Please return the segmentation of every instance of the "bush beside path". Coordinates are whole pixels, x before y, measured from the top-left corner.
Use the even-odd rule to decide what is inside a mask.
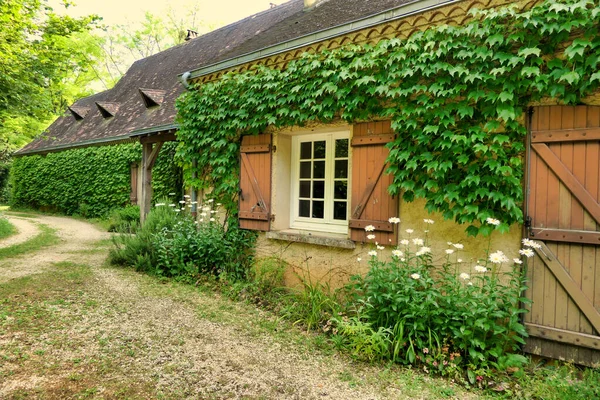
[[[428,377],[412,370],[356,363],[332,350],[321,336],[304,333],[269,313],[246,304],[232,302],[212,292],[170,281],[163,281],[125,269],[105,267],[110,235],[85,222],[63,217],[38,216],[25,219],[37,227],[41,224],[54,229],[59,239],[56,244],[17,257],[0,259],[0,398],[169,398],[328,399],[477,398],[473,394],[445,380]]]

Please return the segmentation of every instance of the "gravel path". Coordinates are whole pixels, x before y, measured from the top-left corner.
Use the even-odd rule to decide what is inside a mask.
[[[76,290],[69,291],[59,305],[51,304],[53,313],[62,313],[58,321],[72,321],[43,334],[39,340],[23,340],[25,333],[0,334],[0,342],[31,353],[31,359],[22,365],[0,367],[0,398],[14,398],[15,393],[46,393],[32,398],[80,398],[67,389],[76,383],[72,370],[83,364],[74,365],[72,360],[86,360],[96,368],[109,362],[113,367],[102,372],[102,379],[92,378],[99,398],[121,398],[107,392],[108,383],[122,382],[126,386],[146,388],[138,398],[201,399],[242,398],[259,399],[360,399],[407,398],[398,387],[380,388],[376,378],[379,370],[364,366],[359,368],[350,361],[337,355],[324,355],[308,346],[296,345],[277,335],[280,324],[273,315],[243,304],[232,303],[217,296],[172,284],[161,285],[156,279],[127,270],[103,267],[107,251],[94,244],[110,236],[87,223],[64,217],[41,216],[31,220],[55,228],[61,239],[61,243],[21,258],[0,261],[0,283],[50,270],[58,262],[70,262],[91,266],[91,276]],[[22,366],[33,362],[40,353],[40,363],[65,366],[54,370],[49,377],[46,371]],[[264,320],[276,328],[265,329],[260,327]],[[424,393],[410,398],[429,398]],[[11,221],[21,223],[21,219],[11,217]]]
[[[8,237],[4,239],[0,240],[0,248],[8,247],[17,244],[27,241],[38,233],[39,233],[39,229],[35,223],[28,219],[12,216],[5,216],[11,224],[12,223],[16,228],[17,233]]]

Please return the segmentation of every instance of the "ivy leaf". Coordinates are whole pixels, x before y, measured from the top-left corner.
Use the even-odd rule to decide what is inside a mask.
[[[518,55],[523,57],[526,58],[531,55],[539,56],[541,52],[541,51],[539,48],[535,47],[531,48],[524,48],[519,50]]]
[[[598,72],[593,73],[590,77],[590,82],[592,82],[596,80],[600,80],[600,71]]]
[[[580,77],[579,73],[576,71],[571,71],[564,74],[559,78],[559,82],[564,81],[565,81],[572,85],[574,83],[578,81],[579,81]]]
[[[538,67],[532,66],[527,66],[529,67],[524,67],[521,71],[521,75],[527,77],[535,76],[539,76],[540,74],[540,70]]]

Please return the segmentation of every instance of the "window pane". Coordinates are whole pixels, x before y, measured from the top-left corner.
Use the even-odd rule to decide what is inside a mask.
[[[308,198],[310,198],[310,181],[300,181],[299,193],[299,197]]]
[[[334,203],[334,219],[339,220],[346,220],[347,216],[347,203],[345,202],[341,202],[337,201],[335,202]]]
[[[347,178],[348,174],[348,160],[336,160],[335,163],[335,168],[334,177],[338,179],[341,178]]]
[[[321,179],[325,178],[325,161],[314,161],[313,172],[313,178],[317,179]]]
[[[334,198],[337,199],[342,199],[346,200],[347,198],[347,181],[335,181],[334,186]]]
[[[311,148],[312,142],[302,142],[300,145],[300,159],[310,159],[311,157]]]
[[[299,216],[302,217],[310,217],[310,201],[308,200],[300,200],[299,203]]]
[[[311,163],[310,161],[306,161],[304,162],[300,162],[300,178],[309,179],[311,178]]]
[[[314,159],[320,159],[325,158],[326,150],[326,142],[324,141],[318,141],[314,142]]]
[[[324,202],[322,201],[313,201],[313,208],[312,217],[315,218],[324,218]]]
[[[335,157],[337,158],[348,157],[348,139],[339,139],[335,141]]]
[[[323,199],[324,197],[325,186],[325,182],[323,181],[313,181],[313,196],[311,197],[316,198]]]

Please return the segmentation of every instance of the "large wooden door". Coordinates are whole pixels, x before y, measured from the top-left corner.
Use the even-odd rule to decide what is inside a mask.
[[[527,236],[541,244],[534,257],[528,260],[527,274],[529,285],[527,296],[532,302],[524,321],[530,336],[525,347],[527,352],[560,359],[571,360],[579,364],[590,365],[600,362],[600,149],[600,107],[582,106],[569,106],[535,107],[532,119],[528,182],[529,192],[527,208],[528,225]]]

